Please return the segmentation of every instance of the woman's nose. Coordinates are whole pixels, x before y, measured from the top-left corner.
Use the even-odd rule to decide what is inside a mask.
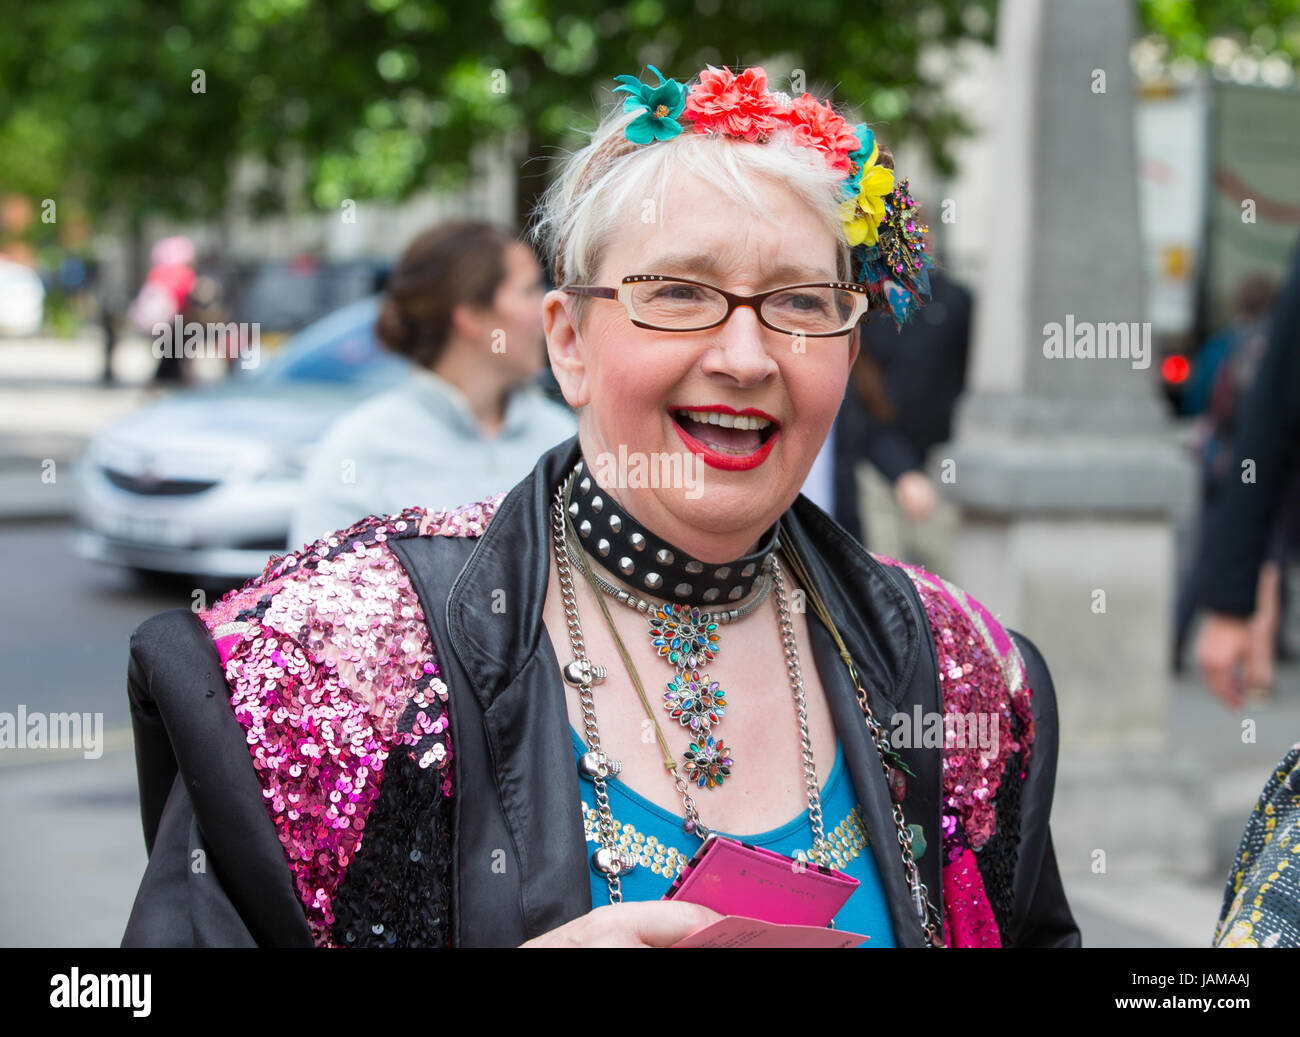
[[[711,346],[701,361],[704,373],[717,373],[730,376],[743,385],[760,383],[778,368],[770,351],[772,346],[769,340],[778,334],[762,326],[752,306],[740,305],[735,308],[723,324],[704,333],[712,336]]]

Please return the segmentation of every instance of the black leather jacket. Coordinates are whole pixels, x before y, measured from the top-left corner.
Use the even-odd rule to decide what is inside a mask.
[[[505,496],[481,537],[413,536],[387,540],[417,591],[447,688],[455,791],[448,800],[400,769],[394,753],[362,844],[335,901],[337,942],[513,947],[591,910],[589,850],[581,826],[579,776],[574,765],[560,666],[541,620],[549,576],[549,508],[554,488],[579,456],[576,436],[543,454],[533,472]],[[233,716],[222,667],[207,628],[188,610],[176,609],[147,620],[133,635],[129,679],[145,835],[151,858],[122,945],[311,945],[312,941],[249,755],[244,730]],[[941,710],[935,648],[920,597],[904,572],[879,562],[802,495],[783,518],[855,661],[878,720],[901,710]],[[1039,653],[1025,638],[1012,634],[1026,662],[1036,734],[1025,780],[1003,783],[1019,804],[983,852],[1002,891],[992,897],[1004,946],[1077,946],[1081,941],[1061,886],[1048,827],[1057,755],[1057,716],[1051,680]],[[890,795],[851,682],[829,631],[809,613],[811,647],[864,816],[899,946],[921,946],[923,939],[896,844]],[[941,751],[921,748],[899,750],[912,772],[903,806],[907,822],[921,824],[927,849],[916,862],[931,899],[942,913]],[[417,865],[405,859],[410,840],[434,847]],[[496,590],[511,604],[509,621],[494,606]]]

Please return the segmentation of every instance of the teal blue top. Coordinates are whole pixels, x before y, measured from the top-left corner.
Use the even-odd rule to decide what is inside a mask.
[[[869,936],[863,947],[894,947],[892,924],[852,777],[845,766],[842,748],[837,738],[835,765],[820,795],[831,865],[858,880],[860,884],[834,918],[835,928]],[[645,799],[618,779],[608,779],[606,785],[621,848],[637,853],[637,867],[622,877],[621,890],[625,901],[660,900],[701,842],[682,831],[682,818]],[[804,861],[813,843],[810,819],[807,811],[776,829],[756,834],[718,833]],[[598,846],[597,817],[593,783],[580,778],[585,834],[591,852]],[[609,903],[609,890],[604,876],[589,866],[593,907]],[[702,817],[707,820],[709,790],[692,790]],[[587,749],[575,731],[570,727],[576,762]]]

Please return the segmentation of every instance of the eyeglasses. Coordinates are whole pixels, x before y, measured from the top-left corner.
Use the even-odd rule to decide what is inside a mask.
[[[723,324],[738,305],[751,306],[763,326],[782,333],[810,337],[826,337],[846,334],[860,321],[868,309],[869,299],[863,285],[846,282],[821,282],[787,286],[748,296],[731,293],[698,281],[644,274],[624,277],[619,288],[568,284],[561,289],[572,294],[618,300],[623,304],[633,325],[646,329],[677,332],[705,330]]]

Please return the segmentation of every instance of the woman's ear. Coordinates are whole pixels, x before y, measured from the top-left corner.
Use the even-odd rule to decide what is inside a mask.
[[[572,299],[564,292],[557,289],[547,293],[543,301],[543,322],[548,354],[552,372],[568,404],[575,409],[586,406],[590,398],[581,332],[574,323],[569,303]]]
[[[477,341],[487,337],[490,333],[492,312],[490,308],[470,303],[461,303],[454,307],[450,316],[450,332],[470,341]]]

